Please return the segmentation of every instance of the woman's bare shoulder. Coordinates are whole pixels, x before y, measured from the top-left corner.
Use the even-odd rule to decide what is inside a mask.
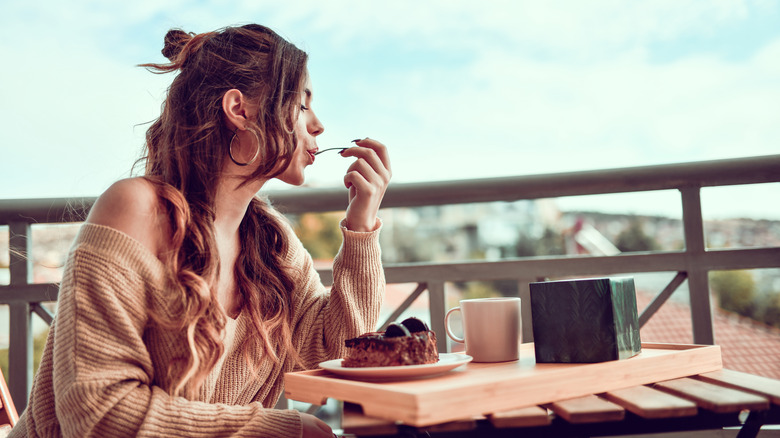
[[[155,254],[159,254],[162,249],[161,245],[166,242],[167,226],[165,215],[161,214],[160,203],[155,186],[144,178],[129,178],[115,182],[99,197],[91,209],[86,222],[110,227],[125,233],[142,243]]]

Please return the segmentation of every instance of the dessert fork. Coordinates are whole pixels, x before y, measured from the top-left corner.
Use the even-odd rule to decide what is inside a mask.
[[[329,148],[318,151],[315,153],[314,154],[315,156],[321,154],[321,153],[333,150],[339,150],[340,152],[345,150],[349,148],[346,147],[336,147],[332,148]]]

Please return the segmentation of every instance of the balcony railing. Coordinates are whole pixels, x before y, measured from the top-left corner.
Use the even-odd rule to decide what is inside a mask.
[[[384,325],[398,317],[421,294],[428,292],[432,330],[443,334],[443,316],[446,309],[445,282],[481,280],[513,280],[517,282],[519,296],[525,300],[529,298],[529,282],[554,277],[607,275],[616,273],[677,272],[672,280],[640,315],[640,325],[645,323],[683,282],[687,281],[690,298],[693,342],[699,344],[715,343],[709,295],[708,271],[718,270],[780,268],[780,247],[764,247],[733,249],[707,249],[705,244],[700,189],[707,187],[780,182],[780,155],[739,159],[502,178],[391,185],[383,202],[383,209],[408,207],[538,199],[588,195],[667,190],[676,190],[680,194],[685,247],[681,250],[621,254],[613,256],[583,256],[539,257],[448,263],[413,263],[385,265],[387,283],[417,283],[417,287],[405,302],[388,317]],[[95,198],[61,199],[0,200],[0,224],[9,226],[10,260],[10,285],[0,286],[0,303],[9,305],[9,386],[13,398],[20,409],[24,409],[33,378],[32,313],[36,314],[50,324],[54,316],[40,304],[57,300],[58,290],[56,284],[32,284],[31,225],[82,221]],[[342,189],[304,189],[268,193],[274,204],[285,213],[326,212],[342,210],[346,207],[346,198]],[[523,306],[523,340],[532,340],[530,306]],[[325,284],[332,282],[332,272],[324,269],[321,274]],[[439,338],[441,352],[449,348],[444,337]]]

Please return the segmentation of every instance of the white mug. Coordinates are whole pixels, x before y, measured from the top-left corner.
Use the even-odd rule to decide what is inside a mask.
[[[501,298],[485,298],[460,300],[460,306],[450,309],[445,316],[445,329],[449,337],[454,341],[460,343],[465,343],[467,355],[472,356],[474,362],[499,362],[517,360],[519,356],[520,333],[521,327],[520,298],[514,297],[503,297]],[[464,330],[464,339],[452,334],[449,321],[450,316],[457,311],[461,311]]]

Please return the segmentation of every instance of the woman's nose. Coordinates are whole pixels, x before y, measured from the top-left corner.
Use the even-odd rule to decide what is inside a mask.
[[[310,122],[308,128],[309,133],[313,136],[317,136],[323,133],[324,131],[324,127],[318,117],[314,116],[312,120]]]

